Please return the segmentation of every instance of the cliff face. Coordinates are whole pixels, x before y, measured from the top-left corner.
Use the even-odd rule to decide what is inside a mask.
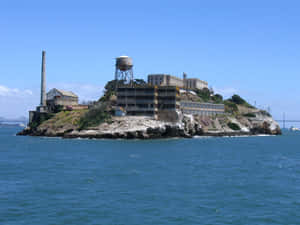
[[[264,134],[275,135],[281,134],[280,126],[272,118],[272,117],[261,111],[251,112],[251,116],[231,115],[219,115],[214,117],[185,115],[178,113],[178,119],[174,122],[170,122],[155,120],[149,117],[134,116],[114,117],[108,122],[104,122],[96,126],[86,128],[82,130],[79,129],[77,123],[83,112],[72,112],[67,116],[63,116],[58,114],[43,123],[34,129],[29,127],[20,133],[20,135],[45,136],[59,136],[67,138],[121,138],[130,139],[134,138],[143,139],[157,138],[180,137],[189,138],[195,136],[228,136]]]

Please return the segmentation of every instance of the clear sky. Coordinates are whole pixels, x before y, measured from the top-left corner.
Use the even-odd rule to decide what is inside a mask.
[[[96,99],[100,97],[105,83],[114,78],[114,58],[120,55],[130,55],[134,61],[134,74],[136,78],[146,78],[148,73],[168,73],[181,77],[184,71],[191,77],[196,77],[207,81],[216,91],[227,96],[237,93],[252,103],[265,108],[269,106],[275,118],[281,118],[284,111],[289,119],[300,119],[300,62],[300,1],[253,0],[249,1],[218,0],[170,1],[158,0],[144,1],[140,0],[112,1],[64,1],[52,0],[46,1],[0,0],[0,116],[10,117],[27,116],[27,110],[33,109],[39,102],[41,50],[47,50],[47,88],[57,87],[72,90],[79,95],[81,99]]]

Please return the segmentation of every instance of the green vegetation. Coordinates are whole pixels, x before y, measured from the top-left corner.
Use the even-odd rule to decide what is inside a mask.
[[[223,96],[219,94],[216,94],[212,96],[212,99],[214,103],[218,104],[222,104],[223,102]]]
[[[209,102],[217,104],[222,104],[223,102],[223,96],[219,94],[214,94],[214,91],[212,89],[204,88],[200,90],[195,90],[196,94],[203,100],[201,101],[208,102]]]
[[[58,127],[63,126],[66,124],[78,125],[79,120],[80,116],[81,115],[87,110],[76,110],[72,111],[63,111],[55,115],[55,121],[53,121],[54,125]]]
[[[40,125],[44,122],[50,119],[55,115],[51,113],[36,113],[34,116],[33,120],[32,121],[29,125],[30,128],[34,130]]]
[[[230,122],[226,125],[229,125],[227,126],[233,130],[238,131],[236,130],[241,130],[240,126],[239,125],[235,123]]]
[[[102,102],[109,101],[110,97],[115,94],[116,85],[120,86],[125,84],[125,81],[123,80],[115,81],[117,80],[111,80],[105,85],[104,89],[104,95],[98,100]],[[147,84],[143,79],[134,79],[133,84],[135,86],[143,86]]]
[[[238,106],[243,106],[247,108],[255,109],[256,108],[245,101],[245,100],[238,95],[233,95],[232,97],[222,102],[225,104],[225,112],[232,114],[236,114],[239,113],[239,109]],[[243,116],[252,117],[256,117],[255,114],[254,114],[250,112],[243,115]]]
[[[255,118],[257,116],[253,113],[245,113],[247,114],[243,114],[243,116],[248,117]]]
[[[79,109],[81,110],[66,111],[62,111],[53,115],[51,118],[45,121],[41,124],[40,123],[41,128],[45,127],[49,127],[55,130],[67,126],[75,128],[78,127],[80,119],[87,111],[86,109]]]
[[[63,111],[64,107],[65,106],[59,105],[55,105],[53,109],[54,114],[55,113],[59,113],[59,112]]]
[[[247,102],[246,101],[238,95],[233,95],[229,100],[236,104],[243,105]]]
[[[204,88],[200,90],[196,90],[196,94],[205,102],[207,102],[211,101],[211,96],[213,93],[212,91],[207,88]]]
[[[237,113],[238,111],[237,103],[236,105],[235,103],[228,100],[227,100],[225,101],[224,102],[225,108],[225,112],[232,114]]]
[[[234,95],[229,99],[227,100],[238,105],[242,105],[249,108],[255,108],[255,107],[251,105],[238,95]]]
[[[115,88],[117,83],[116,80],[112,80],[108,82],[107,83],[104,88],[105,90],[104,89],[104,94],[99,100],[100,102],[104,102],[109,100],[112,95],[115,94]],[[118,85],[123,84],[125,83],[121,81],[118,81]]]
[[[110,122],[111,120],[111,115],[107,110],[107,105],[106,103],[103,103],[96,105],[84,114],[80,119],[78,124],[79,126],[79,130],[85,129],[85,128],[93,126],[96,126],[104,122]]]

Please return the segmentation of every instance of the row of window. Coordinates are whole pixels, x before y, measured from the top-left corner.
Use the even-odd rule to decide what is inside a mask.
[[[131,107],[144,108],[153,108],[154,106],[154,104],[127,104],[127,107]],[[126,108],[126,104],[118,104],[118,106]]]
[[[223,114],[223,112],[215,111],[211,111],[195,110],[183,110],[183,113],[187,114],[200,115],[210,115]]]
[[[139,93],[143,94],[144,93],[153,93],[156,91],[153,89],[130,89],[126,90],[122,89],[124,90],[119,90],[117,91],[117,95],[120,94],[125,94],[125,93],[129,95],[130,94],[134,94],[138,95]]]
[[[154,96],[127,96],[123,95],[125,96],[118,96],[118,101],[119,99],[121,100],[125,99],[130,100],[136,100],[134,99],[139,100],[155,100]]]
[[[148,82],[154,85],[161,85],[159,84],[163,83],[163,77],[161,76],[157,77],[159,76],[154,76],[156,77],[149,77],[149,78]]]
[[[208,104],[198,103],[182,102],[179,104],[183,107],[199,108],[212,109],[224,109],[224,105],[222,104]]]

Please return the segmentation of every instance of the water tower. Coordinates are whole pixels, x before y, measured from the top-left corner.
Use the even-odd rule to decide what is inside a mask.
[[[131,58],[127,56],[121,56],[116,58],[116,62],[115,79],[116,81],[121,81],[125,83],[123,84],[128,84],[132,85],[133,83],[133,65],[132,58]],[[116,82],[118,83],[120,82]]]

